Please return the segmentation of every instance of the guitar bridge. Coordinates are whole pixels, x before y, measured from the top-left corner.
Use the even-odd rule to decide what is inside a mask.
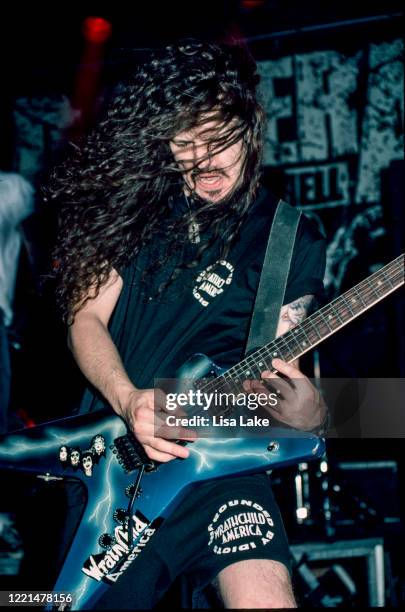
[[[110,448],[116,456],[125,473],[129,473],[143,466],[146,472],[154,471],[157,467],[156,463],[147,456],[141,444],[135,438],[132,433],[128,432],[126,435],[116,438]]]

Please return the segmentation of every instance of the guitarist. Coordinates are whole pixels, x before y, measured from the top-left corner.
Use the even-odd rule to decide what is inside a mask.
[[[62,204],[59,239],[55,252],[58,302],[69,328],[69,345],[79,366],[91,384],[84,397],[81,412],[110,406],[125,419],[150,458],[160,462],[189,457],[189,449],[154,435],[154,410],[164,410],[164,392],[153,394],[154,378],[175,376],[176,369],[194,352],[203,352],[225,367],[241,361],[267,241],[277,201],[259,185],[264,129],[264,113],[256,98],[257,77],[253,59],[241,48],[189,40],[157,52],[117,93],[105,118],[66,164],[54,172],[52,195]],[[183,576],[188,589],[190,606],[205,607],[206,586],[214,584],[226,608],[271,608],[296,607],[290,580],[289,550],[282,522],[265,474],[199,485],[168,519],[140,557],[97,604],[97,609],[154,608],[176,577]],[[314,297],[321,295],[325,260],[323,239],[306,218],[300,219],[284,301],[279,320],[278,335],[304,320]],[[295,364],[272,361],[279,374],[266,371],[261,376],[282,392],[276,409],[268,405],[268,413],[279,422],[307,430],[316,430],[324,421],[326,409],[316,390]],[[224,528],[209,538],[209,527],[221,507],[231,501],[219,519]],[[261,391],[264,381],[246,381],[245,390]],[[270,516],[272,526],[265,539],[261,527],[263,516]],[[235,545],[230,553],[221,554],[225,534]],[[260,509],[249,513],[239,504],[242,499]],[[288,380],[301,379],[300,393]]]

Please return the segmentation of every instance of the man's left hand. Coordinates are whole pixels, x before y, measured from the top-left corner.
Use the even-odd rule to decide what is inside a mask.
[[[264,371],[261,376],[263,380],[248,380],[244,382],[244,390],[250,393],[258,393],[269,392],[269,387],[279,398],[276,406],[269,405],[265,407],[274,419],[296,429],[310,431],[318,427],[324,422],[327,412],[327,407],[321,395],[308,378],[296,367],[277,358],[272,361],[272,365],[278,372]]]

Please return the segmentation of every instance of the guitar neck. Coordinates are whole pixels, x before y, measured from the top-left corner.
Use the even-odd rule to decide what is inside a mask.
[[[253,353],[227,371],[223,376],[228,381],[241,379],[247,376],[256,376],[267,369],[271,369],[271,363],[274,358],[280,358],[287,362],[293,361],[320,343],[404,284],[404,253],[397,258],[307,318],[304,322]]]

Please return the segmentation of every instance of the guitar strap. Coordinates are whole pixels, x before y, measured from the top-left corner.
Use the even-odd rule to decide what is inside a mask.
[[[275,338],[281,309],[284,299],[298,225],[302,214],[281,199],[278,204],[270,231],[251,320],[245,355],[265,345]]]

